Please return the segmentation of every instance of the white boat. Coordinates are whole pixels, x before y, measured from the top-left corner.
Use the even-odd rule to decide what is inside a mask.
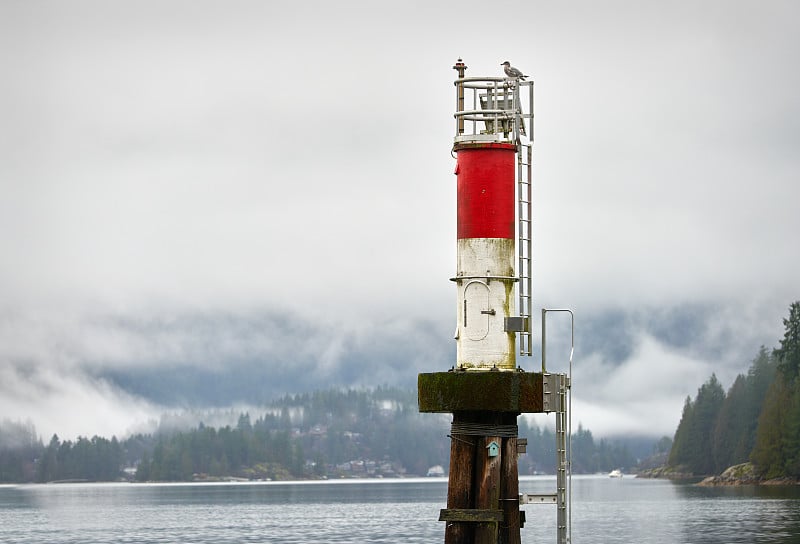
[[[611,478],[622,478],[623,474],[620,469],[614,469],[607,475]]]
[[[430,467],[427,472],[427,476],[430,477],[441,477],[445,476],[444,470],[442,466],[438,465],[437,465]]]

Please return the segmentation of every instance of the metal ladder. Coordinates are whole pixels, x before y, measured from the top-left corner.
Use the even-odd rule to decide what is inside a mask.
[[[569,438],[571,431],[569,417],[569,399],[570,378],[567,374],[543,372],[543,411],[547,413],[554,412],[556,417],[555,427],[556,443],[556,493],[552,495],[541,495],[537,497],[546,497],[548,502],[556,504],[557,512],[557,544],[568,544],[571,540],[570,498],[571,470]],[[534,501],[525,500],[530,503]]]
[[[518,286],[519,314],[526,326],[519,333],[519,355],[524,356],[532,356],[532,335],[531,331],[532,301],[532,159],[532,143],[523,143],[518,140],[517,147],[518,162],[517,170],[518,230],[518,269],[519,281]],[[517,122],[523,122],[519,116]],[[531,123],[531,133],[533,128]]]
[[[568,499],[568,492],[567,485],[570,467],[567,452],[567,435],[569,426],[567,420],[567,378],[559,380],[557,395],[556,423],[557,475],[556,487],[557,499],[557,544],[567,544],[569,540]]]
[[[523,324],[519,333],[519,356],[532,356],[532,201],[532,151],[534,139],[534,101],[533,82],[517,81],[512,91],[513,101],[512,109],[514,118],[513,135],[516,144],[517,166],[517,199],[518,207],[517,214],[518,298],[518,312]],[[522,102],[523,97],[527,98],[527,103],[524,109]],[[527,131],[525,124],[526,119],[528,123]],[[523,142],[522,136],[527,137]]]

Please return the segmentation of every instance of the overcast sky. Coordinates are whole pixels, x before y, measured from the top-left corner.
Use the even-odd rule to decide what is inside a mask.
[[[570,307],[576,311],[575,418],[600,435],[625,431],[673,433],[685,398],[715,371],[726,388],[737,373],[746,370],[761,344],[776,346],[791,302],[800,298],[800,69],[800,4],[794,1],[612,2],[458,2],[66,1],[0,0],[0,419],[32,419],[42,433],[121,435],[164,408],[95,377],[99,368],[211,365],[244,352],[269,364],[275,352],[310,351],[334,385],[358,346],[381,344],[384,334],[403,339],[415,354],[408,370],[376,361],[368,379],[347,378],[355,384],[382,383],[452,366],[455,301],[455,181],[452,156],[455,60],[463,57],[470,75],[501,75],[500,62],[509,60],[536,80],[534,307]],[[245,324],[266,313],[309,325],[302,345],[286,346],[275,330],[228,335],[224,323]],[[219,331],[185,326],[195,315],[220,324]],[[419,349],[419,324],[427,324],[425,344],[441,342],[441,348]],[[581,346],[582,325],[592,327],[594,344]],[[613,358],[615,343],[625,344],[624,357]],[[539,362],[521,361],[531,371]]]

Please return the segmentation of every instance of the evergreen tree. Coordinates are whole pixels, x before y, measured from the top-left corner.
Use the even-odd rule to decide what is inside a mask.
[[[759,418],[768,389],[775,376],[776,365],[773,358],[763,345],[753,362],[747,374],[737,376],[726,397],[719,415],[714,433],[714,448],[715,472],[720,473],[730,466],[745,462],[749,459],[755,445],[756,433]]]
[[[711,378],[698,389],[698,393],[694,402],[687,398],[683,414],[676,433],[669,462],[673,466],[685,466],[688,471],[695,474],[713,474],[715,468],[713,452],[713,435],[718,415],[722,407],[725,397],[725,392],[713,373]]]
[[[780,341],[781,347],[773,350],[773,356],[777,363],[777,371],[764,403],[759,419],[756,435],[756,443],[750,458],[760,473],[767,478],[789,476],[800,477],[800,384],[798,378],[800,367],[800,301],[791,303],[789,317],[783,320],[785,328],[784,338]]]
[[[57,455],[61,444],[58,436],[54,434],[51,439],[40,460],[37,467],[36,477],[36,481],[42,483],[52,481],[58,479],[59,468]]]
[[[573,433],[571,442],[572,450],[572,466],[575,473],[589,473],[594,472],[597,468],[597,449],[591,431],[583,429],[582,425],[579,422],[577,432]]]
[[[690,428],[693,423],[694,404],[689,396],[685,400],[684,406],[679,424],[676,430],[668,460],[668,464],[673,467],[678,467],[688,465],[690,461]]]
[[[736,458],[738,444],[747,433],[746,409],[747,385],[745,375],[739,374],[727,394],[720,410],[713,433],[713,447],[714,473],[721,473],[725,468],[745,461],[749,452],[741,459]]]
[[[0,422],[0,483],[20,483],[33,481],[35,477],[35,459],[41,459],[45,448],[37,435],[34,426],[30,421],[23,423],[4,420]]]
[[[800,477],[800,380],[795,380],[792,388],[789,402],[785,409],[784,429],[783,442],[784,468],[783,475],[795,478]]]
[[[786,408],[784,424],[783,446],[784,452],[784,475],[796,478],[800,476],[800,380],[797,375],[800,370],[800,302],[795,302],[790,307],[790,313],[788,318],[783,320],[785,328],[784,338],[780,341],[781,347],[774,350],[773,354],[778,360],[779,367],[785,375],[791,376],[791,398]]]
[[[693,441],[691,469],[695,474],[703,474],[707,475],[715,473],[715,468],[713,456],[713,433],[719,413],[725,398],[725,393],[714,373],[711,377],[700,389],[695,402],[694,413],[694,424],[690,435]]]
[[[785,328],[785,333],[784,338],[780,341],[781,347],[777,348],[773,351],[774,356],[779,360],[778,367],[786,379],[793,381],[797,378],[800,367],[800,301],[790,304],[790,313],[788,318],[783,320]]]
[[[734,457],[738,462],[745,462],[755,446],[756,440],[756,432],[760,415],[770,386],[775,379],[777,367],[776,359],[769,353],[765,347],[761,346],[759,353],[752,363],[747,376],[747,395],[745,401],[746,409],[743,416],[747,423],[747,429],[740,439],[736,446]]]
[[[783,379],[783,373],[779,372],[768,390],[758,422],[755,446],[751,455],[751,460],[760,474],[768,479],[783,476],[785,465],[784,460],[786,456],[784,451],[785,437],[785,408],[791,401],[791,391]]]
[[[662,436],[653,446],[652,454],[655,455],[669,454],[674,440],[667,436]]]
[[[149,456],[146,451],[144,452],[137,468],[135,475],[135,480],[141,482],[146,482],[151,480],[151,464]]]

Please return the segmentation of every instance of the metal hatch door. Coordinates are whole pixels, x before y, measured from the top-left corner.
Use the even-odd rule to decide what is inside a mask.
[[[464,287],[463,310],[463,327],[467,339],[477,341],[484,339],[489,333],[490,316],[494,313],[489,307],[489,297],[490,291],[488,286],[484,281],[472,280]]]

